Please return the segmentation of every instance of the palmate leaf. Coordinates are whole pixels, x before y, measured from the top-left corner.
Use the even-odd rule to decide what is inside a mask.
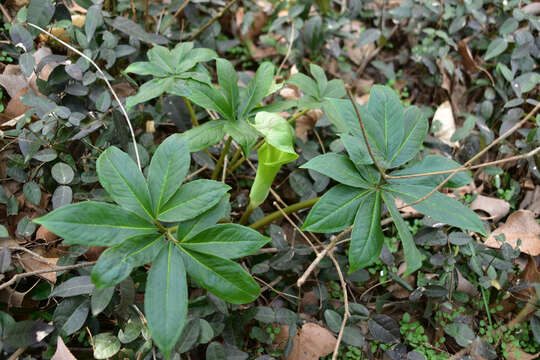
[[[233,111],[227,100],[219,90],[212,86],[197,81],[189,80],[188,85],[191,90],[191,94],[188,96],[189,100],[205,109],[215,111],[221,115],[225,119],[231,121],[235,119]]]
[[[367,182],[358,171],[358,170],[352,161],[347,157],[343,155],[332,153],[327,153],[329,154],[320,155],[312,159],[300,167],[317,171],[345,185],[367,189],[371,188],[374,186]]]
[[[182,252],[175,244],[170,242],[161,251],[153,263],[148,276],[145,292],[145,300],[144,307],[149,329],[152,335],[152,339],[168,360],[172,350],[181,334],[186,322],[188,306],[188,294],[186,274],[183,259]]]
[[[218,143],[223,137],[225,133],[224,128],[226,121],[222,120],[212,120],[205,123],[195,127],[182,133],[182,135],[187,141],[189,145],[189,152],[195,152],[203,150]]]
[[[161,206],[167,202],[174,194],[178,190],[189,170],[190,162],[190,155],[187,140],[178,133],[167,138],[157,149],[153,156],[149,167],[148,178],[148,184],[153,206],[153,213],[157,214]]]
[[[198,216],[196,218],[178,223],[177,236],[178,241],[182,242],[194,236],[203,230],[217,223],[221,218],[225,218],[230,211],[229,194],[226,194],[217,205]]]
[[[168,77],[170,78],[156,78],[149,81],[143,84],[135,95],[129,96],[126,100],[126,110],[130,110],[133,106],[147,101],[158,97],[169,90],[173,86],[175,82],[174,78]]]
[[[236,224],[219,224],[208,228],[189,238],[181,243],[182,248],[206,254],[217,256],[228,259],[234,259],[250,255],[266,244],[270,239],[262,235],[258,231]]]
[[[269,90],[273,83],[274,69],[274,65],[269,62],[263,62],[258,68],[253,78],[249,83],[244,97],[241,98],[238,114],[238,119],[242,120],[245,119],[252,109],[260,103],[267,95]]]
[[[237,109],[239,99],[238,76],[235,70],[233,65],[227,60],[223,59],[216,59],[216,66],[218,81],[220,88],[232,109]]]
[[[351,241],[349,249],[349,255],[350,273],[367,266],[376,261],[381,251],[384,238],[381,227],[381,195],[380,191],[370,191],[360,198],[360,203],[355,217],[353,229],[351,235]]]
[[[95,266],[93,267],[91,275],[92,281],[97,289],[113,286],[125,279],[131,272],[133,268],[152,262],[162,248],[167,244],[162,234],[151,234],[149,235],[136,236],[126,240],[119,245],[109,248],[101,254]]]
[[[110,195],[114,201],[124,208],[137,213],[139,216],[154,219],[151,198],[144,176],[130,156],[116,147],[111,146],[100,155],[97,161],[97,170],[100,183]]]
[[[66,244],[79,244],[87,246],[114,246],[133,236],[157,233],[157,230],[153,224],[130,211],[121,208],[115,205],[88,201],[63,206],[40,218],[33,220],[35,222],[44,226],[52,232],[63,238]]]
[[[412,235],[395,205],[395,198],[389,193],[383,191],[382,194],[383,200],[395,224],[402,243],[404,254],[407,267],[404,276],[411,274],[422,267],[422,255],[415,245]]]
[[[192,251],[182,247],[183,253],[182,255],[189,275],[198,285],[206,289],[222,299],[235,304],[242,304],[254,301],[258,296],[260,292],[260,288],[253,278],[238,264],[230,260],[212,255]]]
[[[425,215],[429,216],[437,221],[458,227],[462,229],[466,229],[486,235],[486,232],[482,223],[477,214],[456,200],[437,192],[425,200],[413,206],[413,208]],[[433,187],[429,186],[408,184],[392,180],[393,181],[383,188],[407,203],[411,203],[422,198],[432,191]]]
[[[407,108],[404,112],[404,137],[402,143],[389,160],[391,167],[397,167],[404,164],[413,158],[418,152],[423,142],[428,130],[428,122],[420,109],[414,106]]]

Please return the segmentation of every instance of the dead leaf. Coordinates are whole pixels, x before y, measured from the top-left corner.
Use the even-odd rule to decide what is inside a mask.
[[[448,75],[446,70],[442,64],[442,62],[440,58],[438,58],[436,62],[437,62],[437,66],[439,69],[439,70],[443,76],[441,87],[449,93],[451,93],[451,81]]]
[[[301,306],[302,312],[306,312],[313,313],[313,309],[318,310],[319,304],[320,303],[319,299],[315,293],[314,291],[308,291],[303,294],[301,301]]]
[[[400,208],[405,205],[407,204],[399,198],[395,198],[395,204],[396,206],[402,214],[404,214],[406,218],[418,216],[421,214],[411,206],[408,206],[404,208]]]
[[[456,130],[456,126],[451,105],[449,101],[445,101],[438,107],[435,113],[433,118],[433,122],[439,121],[440,127],[438,131],[433,135],[438,138],[438,139],[452,147],[456,147],[459,145],[458,142],[453,142],[450,140],[452,136]]]
[[[505,234],[506,242],[516,248],[518,239],[521,240],[520,250],[523,252],[533,256],[540,255],[540,223],[539,225],[532,211],[524,210],[518,210],[511,214],[508,218],[505,224],[499,227],[494,231],[490,235],[485,243],[487,246],[495,248],[500,248],[502,243],[496,240],[495,236],[502,234]]]
[[[57,341],[57,347],[56,351],[51,359],[52,360],[76,360],[76,358],[69,350],[65,344],[60,336],[58,336]]]
[[[26,293],[16,291],[10,287],[8,287],[0,291],[0,302],[8,305],[8,307],[15,307],[19,308],[23,306],[24,296],[25,298]]]
[[[130,96],[136,93],[136,90],[126,81],[125,81],[113,85],[112,87],[117,95],[122,98]]]
[[[531,211],[535,216],[536,217],[540,216],[540,186],[538,186],[533,190],[535,191],[527,191],[525,194],[524,198],[520,204],[520,209],[523,209]]]
[[[289,338],[289,326],[287,325],[279,325],[280,331],[278,334],[276,334],[273,340],[273,344],[278,345],[276,346],[280,349],[284,349]]]
[[[294,343],[293,348],[287,360],[315,360],[332,353],[334,349],[337,340],[331,332],[317,324],[313,323],[305,323],[299,332],[294,338]]]
[[[56,268],[27,253],[25,253],[20,256],[19,260],[24,270],[28,272],[44,270],[52,270]],[[56,276],[56,272],[52,272],[44,273],[36,275],[52,283],[55,283],[57,278]],[[44,257],[51,263],[56,264],[59,258],[50,258]],[[38,250],[34,252],[39,253]]]
[[[470,73],[474,73],[474,72],[478,71],[478,66],[473,58],[472,54],[468,46],[467,41],[468,43],[468,38],[464,38],[466,39],[461,40],[458,45],[458,50],[462,58],[462,63],[464,66],[466,71]]]
[[[481,210],[485,212],[490,215],[491,219],[495,222],[497,222],[505,216],[507,215],[510,210],[510,204],[504,200],[496,198],[478,195],[475,199],[470,205],[472,210]]]
[[[458,276],[457,283],[456,291],[462,292],[467,294],[473,297],[477,296],[479,293],[476,287],[468,280],[463,276],[459,270],[457,272]]]
[[[540,277],[540,267],[536,263],[532,256],[528,256],[528,260],[525,267],[519,276],[520,280],[524,281],[528,283],[535,283],[539,281]],[[533,296],[535,295],[535,289],[532,287],[530,287],[519,292],[526,297]]]
[[[317,121],[321,118],[323,113],[322,110],[314,109],[315,110],[310,110],[304,115],[300,117],[296,120],[295,127],[295,131],[296,137],[301,139],[303,142],[307,142],[308,138],[308,132],[313,129]]]
[[[506,351],[508,354],[507,360],[532,360],[537,359],[540,354],[540,352],[536,354],[531,354],[526,352],[510,343],[507,348]]]
[[[37,231],[36,234],[36,240],[44,240],[48,245],[59,237],[55,234],[51,232],[43,226],[40,226]]]
[[[281,96],[286,100],[298,100],[301,96],[300,92],[298,89],[290,87],[286,87],[279,91],[280,96]]]

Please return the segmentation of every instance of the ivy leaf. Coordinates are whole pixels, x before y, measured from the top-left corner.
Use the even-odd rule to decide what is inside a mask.
[[[153,340],[167,359],[169,359],[172,350],[181,334],[187,318],[188,300],[188,294],[186,274],[181,251],[175,244],[169,242],[161,251],[153,263],[148,275],[144,308],[150,332]]]
[[[157,255],[166,243],[162,235],[158,234],[151,234],[149,235],[135,236],[123,242],[119,245],[108,249],[102,253],[92,271],[91,278],[97,289],[101,289],[112,286],[117,284],[129,276],[133,268],[152,262]]]
[[[306,219],[302,229],[308,231],[328,233],[336,232],[344,230],[352,224],[362,197],[368,194],[370,190],[355,188],[340,184],[333,187],[323,195],[319,201],[313,206]]]
[[[220,182],[204,179],[200,179],[188,183],[181,186],[172,196],[169,201],[162,206],[158,215],[158,220],[169,222],[177,222],[192,219],[216,205],[231,187]]]
[[[422,267],[422,255],[415,245],[412,235],[409,230],[397,208],[396,207],[394,197],[383,190],[382,195],[385,204],[392,218],[397,229],[402,243],[406,265],[406,271],[403,276],[410,275]]]
[[[148,185],[153,204],[154,214],[158,214],[160,207],[164,204],[171,198],[181,185],[189,170],[190,162],[190,155],[186,139],[179,134],[175,134],[167,138],[157,149],[153,156],[149,167],[148,176]]]
[[[260,292],[259,286],[243,268],[238,264],[230,260],[221,258],[213,255],[199,253],[182,247],[183,253],[183,258],[188,272],[191,278],[200,286],[206,289],[223,300],[236,304],[242,304],[254,301],[258,296]]]
[[[130,156],[112,145],[100,155],[97,161],[96,167],[100,183],[110,195],[114,201],[124,208],[132,211],[143,217],[153,219],[152,203],[147,185],[144,176]]]
[[[154,225],[132,212],[123,209],[117,206],[109,204],[88,201],[74,204],[66,205],[59,208],[44,216],[33,221],[44,226],[50,231],[63,238],[66,244],[78,244],[90,246],[113,246],[118,244],[130,237],[147,234],[155,233],[157,230]]]
[[[181,243],[182,248],[183,248],[228,259],[234,259],[250,255],[266,244],[270,239],[262,235],[258,231],[236,224],[218,224],[200,232],[196,235],[188,239]]]
[[[381,198],[380,191],[370,191],[361,198],[359,207],[355,217],[353,230],[351,236],[351,242],[349,250],[349,261],[350,267],[349,274],[372,263],[377,259],[381,251],[384,238],[381,227]]]
[[[486,235],[484,227],[477,214],[456,200],[437,192],[425,200],[413,206],[413,208],[425,215],[427,215],[438,221],[464,229],[466,229]],[[428,186],[399,183],[393,183],[386,189],[407,203],[411,203],[423,197],[434,189]]]

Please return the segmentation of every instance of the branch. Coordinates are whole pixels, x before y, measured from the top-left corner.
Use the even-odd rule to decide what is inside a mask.
[[[91,262],[88,262],[71,265],[61,266],[55,267],[54,269],[40,270],[29,272],[18,274],[14,276],[8,281],[0,285],[0,290],[1,290],[11,285],[20,279],[40,274],[54,272],[70,270],[80,268],[91,266],[96,264],[96,260]]]
[[[222,16],[224,15],[224,13],[238,0],[231,0],[220,12],[204,25],[194,34],[190,36],[188,40],[192,41],[196,38],[211,25]]]
[[[333,252],[330,252],[328,255],[334,264],[338,273],[343,292],[344,298],[344,307],[345,309],[343,318],[338,335],[332,358],[332,360],[336,360],[339,353],[339,348],[343,335],[346,323],[350,315],[348,298],[347,287],[342,271],[338,262],[334,256]]]
[[[364,140],[369,154],[373,162],[380,173],[383,179],[387,179],[387,176],[382,168],[376,159],[372,151],[371,146],[368,140],[367,135],[363,121],[360,114],[359,110],[351,92],[350,89],[346,88],[347,94],[349,98],[352,103],[359,121],[361,128]]]
[[[540,108],[540,103],[538,103],[525,117],[511,128],[504,133],[487,146],[476,155],[466,162],[463,166],[452,171],[448,177],[430,192],[421,198],[413,202],[404,205],[399,208],[400,209],[410,206],[415,205],[425,200],[431,196],[439,190],[451,179],[459,172],[463,169],[468,167],[472,163],[481,157],[490,149],[513,133],[524,125]]]
[[[95,67],[102,77],[120,108],[122,113],[125,118],[129,128],[134,146],[134,148],[137,164],[140,171],[142,172],[142,170],[139,153],[136,141],[134,130],[130,121],[127,113],[118,96],[114,90],[112,86],[103,72],[95,62],[90,58],[83,53],[67,43],[63,41],[57,37],[46,30],[36,25],[31,23],[26,23],[30,26],[46,34],[55,40],[74,52],[82,57]]]
[[[191,1],[189,0],[185,0],[181,5],[163,28],[161,32],[162,33],[163,33],[171,26],[173,21],[188,4]]]

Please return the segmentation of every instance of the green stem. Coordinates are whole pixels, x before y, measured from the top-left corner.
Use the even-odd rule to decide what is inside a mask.
[[[250,216],[253,212],[257,206],[253,206],[253,204],[251,200],[250,201],[248,205],[239,222],[240,225],[245,225],[248,221]]]
[[[283,217],[283,214],[290,214],[297,211],[313,206],[321,197],[318,197],[296,203],[284,208],[280,211],[276,211],[268,215],[254,223],[249,226],[254,229],[258,229],[263,227],[280,218]]]
[[[491,315],[489,309],[489,305],[488,305],[484,289],[481,285],[480,288],[484,305],[486,310],[487,318],[488,316],[488,321],[491,327],[493,326],[492,323]],[[481,268],[477,261],[476,257],[476,253],[474,247],[470,241],[469,243],[469,248],[471,252],[473,261],[478,268],[481,269]]]
[[[226,142],[224,147],[221,153],[215,168],[212,174],[211,179],[215,181],[218,177],[221,170],[222,169],[225,157],[227,154],[231,145],[232,137],[229,137]]]
[[[183,97],[185,103],[191,118],[193,127],[199,126],[199,122],[198,121],[194,110],[192,106],[190,100],[185,97]]]

